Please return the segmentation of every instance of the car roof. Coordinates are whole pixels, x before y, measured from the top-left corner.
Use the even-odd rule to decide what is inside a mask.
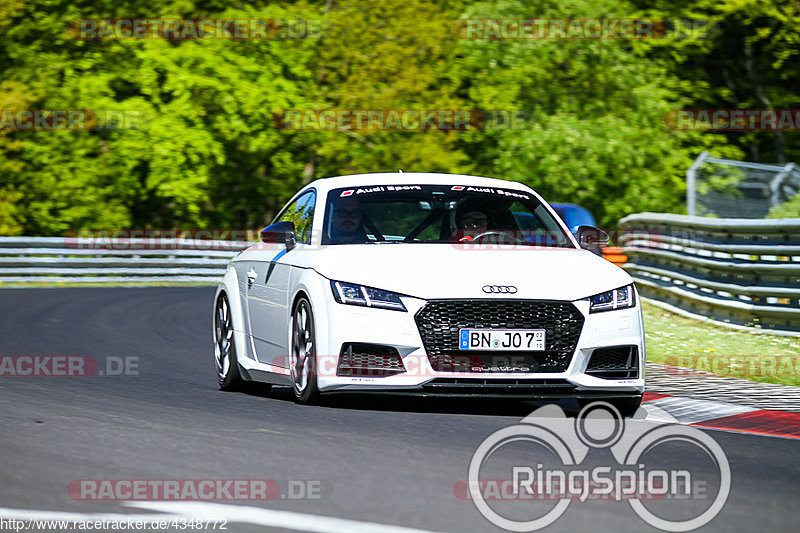
[[[310,183],[304,188],[313,187],[319,190],[329,190],[344,187],[375,186],[384,185],[411,185],[415,184],[426,185],[457,185],[487,187],[493,187],[533,191],[522,183],[499,179],[457,174],[434,173],[397,172],[395,173],[370,173],[321,178]]]
[[[323,196],[333,189],[351,187],[355,188],[388,185],[458,185],[480,187],[492,187],[518,190],[531,194],[556,216],[557,214],[537,192],[528,186],[519,182],[506,180],[468,175],[441,173],[430,173],[408,172],[399,171],[390,173],[369,173],[320,178],[313,181],[303,187],[287,202],[286,207],[307,191],[314,189],[319,196]],[[572,238],[568,227],[563,226],[567,233]]]

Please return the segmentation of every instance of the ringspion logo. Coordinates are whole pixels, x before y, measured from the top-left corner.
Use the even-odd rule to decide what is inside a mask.
[[[731,485],[730,465],[724,452],[716,441],[698,428],[670,423],[655,424],[637,419],[623,419],[613,406],[605,402],[596,402],[586,406],[574,419],[567,418],[557,405],[549,405],[538,409],[515,425],[500,429],[488,436],[478,447],[470,461],[467,481],[454,484],[454,494],[461,499],[469,499],[489,522],[508,531],[536,531],[552,524],[565,513],[572,502],[596,500],[626,502],[637,516],[653,527],[672,532],[690,531],[706,524],[715,518],[727,501]],[[615,464],[585,465],[586,459],[594,449],[609,450]],[[685,464],[671,460],[652,460],[662,450],[672,450],[676,445]],[[662,410],[654,408],[660,420],[675,420]]]

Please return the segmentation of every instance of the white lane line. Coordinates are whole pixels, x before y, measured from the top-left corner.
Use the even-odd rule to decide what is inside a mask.
[[[400,526],[286,511],[275,510],[257,507],[204,502],[184,501],[144,501],[142,502],[125,502],[125,506],[160,512],[165,514],[135,514],[68,512],[4,508],[0,508],[0,518],[28,521],[34,520],[49,521],[61,520],[76,521],[96,521],[123,522],[134,520],[150,522],[155,520],[188,519],[216,520],[225,519],[230,523],[243,523],[304,532],[319,533],[437,533],[432,531]]]
[[[197,519],[212,520],[224,518],[231,522],[243,523],[316,533],[432,533],[434,532],[414,528],[317,515],[245,506],[205,502],[161,501],[131,502],[126,505],[133,507],[158,511]]]
[[[666,421],[656,412],[651,413],[648,407],[657,407],[666,412],[683,424],[691,424],[704,421],[759,410],[755,408],[726,403],[678,397],[666,397],[641,404],[648,412],[647,420],[660,421]]]
[[[24,521],[36,520],[45,521],[100,521],[104,520],[109,521],[125,521],[130,520],[150,522],[156,520],[165,520],[173,517],[162,514],[133,514],[111,513],[93,513],[49,511],[26,509],[0,508],[0,518],[7,519],[14,519]],[[184,518],[181,516],[175,516],[175,518]]]

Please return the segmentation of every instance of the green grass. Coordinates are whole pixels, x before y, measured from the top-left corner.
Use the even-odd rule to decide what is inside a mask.
[[[650,362],[670,364],[708,371],[722,376],[744,378],[752,381],[800,386],[800,338],[765,334],[727,328],[688,318],[670,312],[643,301],[646,338],[647,358]]]

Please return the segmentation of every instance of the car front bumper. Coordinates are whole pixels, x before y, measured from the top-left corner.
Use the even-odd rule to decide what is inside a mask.
[[[566,368],[561,372],[438,371],[431,365],[414,316],[429,302],[411,297],[402,297],[408,312],[361,307],[328,301],[326,311],[326,334],[318,342],[318,386],[322,392],[375,392],[418,395],[441,395],[467,397],[523,397],[533,399],[562,398],[566,397],[606,399],[640,395],[644,392],[645,344],[641,307],[637,297],[637,304],[634,308],[589,314],[589,300],[571,302],[583,317],[583,326]],[[345,343],[360,343],[386,346],[396,349],[405,371],[388,375],[337,375],[340,354]],[[637,371],[624,378],[599,377],[586,372],[594,350],[618,346],[634,346]]]

